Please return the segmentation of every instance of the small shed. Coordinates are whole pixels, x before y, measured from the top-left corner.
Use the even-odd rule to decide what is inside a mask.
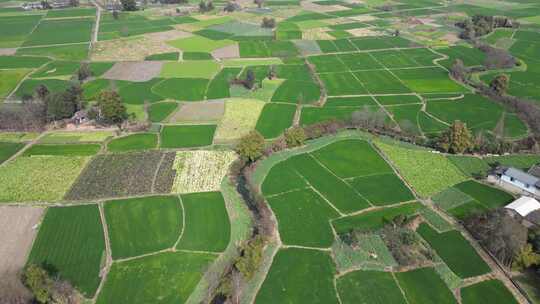
[[[540,202],[533,198],[531,197],[523,196],[506,206],[504,207],[507,209],[513,210],[514,211],[520,215],[525,218],[526,216],[535,211],[540,210]]]

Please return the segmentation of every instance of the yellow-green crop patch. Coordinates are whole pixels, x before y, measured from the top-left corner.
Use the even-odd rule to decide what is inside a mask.
[[[69,189],[88,161],[87,157],[42,156],[41,156],[35,156],[31,157],[20,157],[0,167],[0,202],[28,202],[32,201],[49,202],[60,200]]]
[[[213,40],[200,36],[192,36],[194,37],[183,38],[176,40],[166,42],[172,46],[182,50],[186,52],[210,52],[216,49],[235,44],[235,42],[230,40]]]
[[[160,74],[161,77],[166,78],[203,78],[210,79],[220,70],[220,65],[216,61],[210,60],[191,60],[193,61],[172,62],[168,62],[164,64]]]
[[[264,106],[264,102],[253,99],[228,99],[225,104],[225,112],[223,117],[217,128],[215,137],[216,141],[224,142],[238,139],[252,130],[255,129],[259,116]]]

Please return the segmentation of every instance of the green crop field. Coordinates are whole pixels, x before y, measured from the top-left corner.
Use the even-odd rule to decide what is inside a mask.
[[[426,224],[421,224],[418,230],[417,230],[422,237],[427,240],[430,245],[450,268],[453,272],[462,278],[472,277],[484,274],[491,271],[489,267],[476,252],[475,250],[461,234],[460,232],[454,230],[442,233],[438,233]]]
[[[400,171],[403,176],[412,187],[422,196],[430,196],[458,183],[464,181],[466,178],[447,158],[441,155],[422,150],[417,150],[394,146],[381,142],[375,143],[389,158]]]
[[[20,143],[4,142],[0,142],[0,164],[7,160],[15,154],[21,149],[24,147],[24,144]]]
[[[36,144],[25,150],[23,154],[25,156],[47,155],[52,156],[91,156],[97,154],[102,147],[98,144],[63,144],[59,145],[51,144]]]
[[[87,157],[45,156],[34,156],[32,157],[20,157],[8,163],[0,168],[0,202],[53,201],[60,200],[69,189],[88,161]]]
[[[382,174],[380,175],[373,175],[365,177],[360,177],[353,179],[350,183],[353,188],[360,193],[374,205],[386,205],[415,199],[411,192],[403,182],[394,174]],[[388,191],[388,189],[392,189],[392,191]]]
[[[181,232],[183,225],[182,221],[183,217],[183,210],[177,197],[173,196],[155,196],[150,197],[111,201],[107,202],[104,207],[106,220],[111,244],[112,256],[115,259],[137,256],[173,247]]]
[[[466,304],[470,304],[479,303],[483,301],[487,301],[490,303],[506,303],[510,304],[514,303],[518,303],[502,282],[498,280],[487,280],[461,289],[462,303]]]
[[[50,20],[42,20],[37,27],[29,36],[23,45],[24,46],[53,45],[51,44],[81,43],[90,41],[91,37],[90,36],[93,24],[93,19],[86,18],[82,19]]]
[[[280,237],[285,244],[315,247],[329,247],[333,241],[333,234],[329,222],[330,219],[337,217],[336,211],[330,207],[326,201],[315,192],[309,189],[293,191],[267,198],[271,208],[276,215],[280,228]]]
[[[384,304],[389,303],[403,304],[407,303],[391,273],[387,272],[367,271],[357,271],[349,273],[338,279],[337,284],[337,288],[340,295],[341,303],[347,304],[362,303]]]
[[[161,148],[177,148],[194,147],[211,145],[213,140],[214,134],[216,129],[216,125],[165,125],[161,132]]]
[[[210,254],[177,252],[167,252],[119,263],[114,263],[108,275],[102,290],[97,299],[96,303],[104,304],[109,303],[116,303],[126,301],[133,304],[154,303],[174,303],[185,302],[201,278],[207,266],[214,260],[215,256]]]
[[[97,205],[92,204],[83,206],[63,207],[56,207],[48,209],[42,223],[27,263],[45,264],[57,270],[60,277],[68,280],[87,297],[92,297],[96,291],[101,280],[100,275],[101,264],[105,253],[105,243],[102,225]]]
[[[390,220],[396,216],[401,214],[404,215],[411,215],[417,213],[422,207],[421,203],[415,202],[405,204],[394,207],[390,207],[374,211],[370,211],[359,214],[341,218],[333,221],[332,224],[338,233],[346,232],[352,229],[367,230],[374,230],[383,227],[386,221]]]
[[[450,291],[446,286],[442,280],[432,268],[421,268],[415,270],[404,272],[396,273],[396,278],[404,293],[406,298],[409,303],[425,304],[432,303],[457,303],[457,302]]]
[[[348,178],[375,174],[378,173],[390,173],[393,171],[386,162],[374,149],[368,142],[359,140],[343,140],[324,147],[314,152],[313,155],[323,164],[338,176],[342,178]]]
[[[293,248],[280,250],[274,259],[269,272],[256,298],[256,303],[329,303],[339,303],[336,294],[333,283],[333,276],[335,271],[335,267],[328,254],[320,251],[305,249],[300,249]]]
[[[223,251],[226,247],[230,238],[230,225],[223,197],[220,192],[207,192],[203,193],[195,193],[182,195],[181,198],[185,214],[185,220],[183,232],[176,249],[181,249],[198,251],[219,252]]]
[[[279,136],[286,129],[291,126],[296,110],[296,106],[287,104],[270,103],[265,105],[264,106],[257,122],[255,129],[261,133],[265,138],[274,138]]]
[[[140,133],[138,134],[133,134],[111,140],[107,145],[107,151],[112,152],[121,152],[136,151],[152,149],[157,147],[158,139],[158,135],[153,133]]]
[[[152,88],[153,92],[163,97],[164,98],[168,98],[185,101],[197,101],[205,99],[205,94],[208,84],[208,80],[200,78],[169,78],[159,83]]]

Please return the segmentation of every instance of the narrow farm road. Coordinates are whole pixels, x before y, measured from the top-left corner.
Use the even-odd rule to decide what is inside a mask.
[[[93,33],[92,34],[91,45],[97,42],[98,41],[98,37],[100,22],[102,10],[102,8],[99,3],[98,3],[94,0],[89,1],[96,7],[96,19]]]

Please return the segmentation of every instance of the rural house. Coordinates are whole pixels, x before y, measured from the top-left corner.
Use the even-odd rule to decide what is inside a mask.
[[[511,203],[506,206],[505,205],[505,209],[512,210],[521,217],[528,226],[532,224],[539,225],[540,223],[538,215],[540,215],[540,202],[531,197],[523,196]]]
[[[490,179],[500,186],[510,191],[531,194],[536,197],[540,197],[540,178],[523,171],[519,169],[511,167],[509,168],[503,167],[499,167],[490,175],[489,179]]]

